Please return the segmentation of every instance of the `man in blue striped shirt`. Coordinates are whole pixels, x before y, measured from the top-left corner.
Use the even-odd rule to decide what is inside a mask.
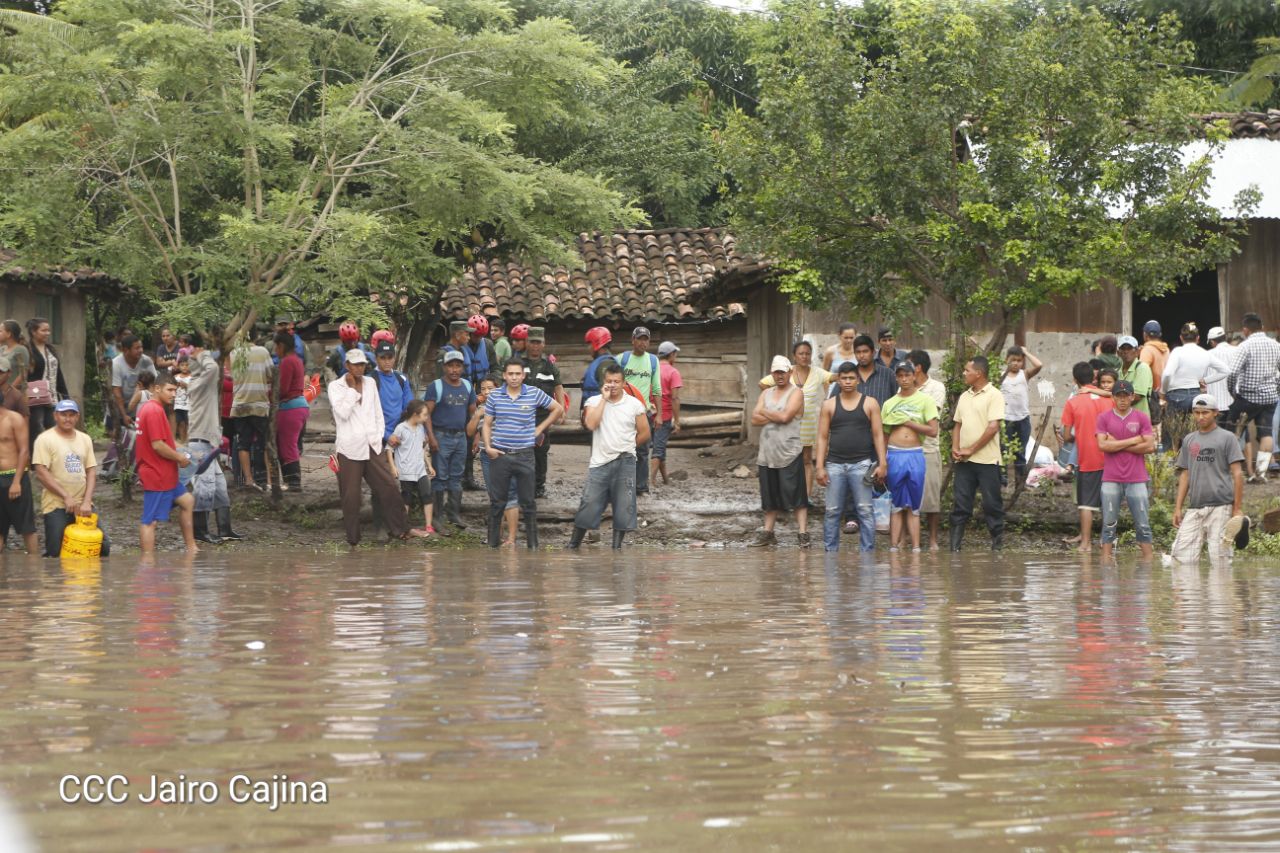
[[[538,388],[524,384],[525,371],[523,361],[514,357],[504,364],[504,387],[489,394],[485,404],[485,415],[482,429],[485,449],[491,459],[487,486],[490,498],[488,540],[490,547],[499,548],[501,519],[507,502],[511,479],[515,478],[520,507],[525,519],[527,548],[538,548],[535,492],[536,484],[534,449],[544,433],[563,414],[563,406]],[[547,416],[538,424],[536,417],[538,409],[547,410]]]

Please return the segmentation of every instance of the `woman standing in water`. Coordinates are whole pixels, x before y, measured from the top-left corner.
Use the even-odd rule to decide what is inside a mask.
[[[53,410],[57,401],[69,396],[56,352],[49,342],[51,337],[51,326],[48,320],[43,318],[33,318],[26,323],[30,346],[30,363],[27,375],[28,389],[28,401],[30,405],[30,440],[33,446],[36,437],[45,430],[54,426]],[[36,389],[31,388],[31,383],[46,382],[42,388]],[[35,389],[42,392],[38,395],[34,394]]]

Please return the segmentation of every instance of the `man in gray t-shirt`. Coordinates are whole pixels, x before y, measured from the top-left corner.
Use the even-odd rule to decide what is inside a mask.
[[[1184,437],[1176,463],[1179,475],[1173,522],[1178,531],[1172,550],[1173,556],[1181,562],[1195,562],[1207,537],[1211,558],[1229,555],[1233,538],[1237,548],[1247,544],[1248,520],[1242,513],[1243,481],[1243,455],[1234,434],[1216,425],[1218,410],[1215,399],[1210,394],[1200,394],[1193,400],[1192,413],[1197,429]]]
[[[112,360],[112,395],[120,411],[124,416],[124,425],[132,428],[134,413],[126,409],[138,382],[138,378],[143,372],[155,374],[156,370],[153,360],[143,353],[141,340],[131,335],[125,337],[121,342],[121,353]]]

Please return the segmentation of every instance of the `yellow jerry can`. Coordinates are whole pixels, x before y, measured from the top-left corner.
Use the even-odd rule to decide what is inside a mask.
[[[101,553],[103,534],[97,526],[98,517],[95,513],[87,516],[78,516],[74,524],[68,526],[65,530],[61,553],[62,557],[98,557]]]

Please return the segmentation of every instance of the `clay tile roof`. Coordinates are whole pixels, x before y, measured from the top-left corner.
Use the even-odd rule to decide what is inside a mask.
[[[45,269],[30,269],[13,265],[17,254],[10,249],[0,248],[0,278],[21,281],[34,281],[61,284],[68,287],[77,287],[91,285],[114,284],[113,280],[105,273],[87,268],[71,270],[61,267]]]
[[[674,228],[658,230],[628,230],[605,234],[581,234],[576,242],[583,264],[572,269],[541,264],[534,271],[512,261],[480,261],[447,287],[441,298],[442,313],[449,317],[467,316],[487,308],[510,320],[525,321],[581,318],[630,322],[717,320],[746,314],[744,305],[734,302],[705,306],[696,299],[699,293],[725,278],[767,275],[769,265],[736,252],[734,236],[723,228]]]
[[[1280,140],[1280,110],[1271,109],[1266,112],[1210,113],[1197,117],[1205,124],[1226,120],[1229,124],[1232,138],[1260,138],[1272,140]]]

